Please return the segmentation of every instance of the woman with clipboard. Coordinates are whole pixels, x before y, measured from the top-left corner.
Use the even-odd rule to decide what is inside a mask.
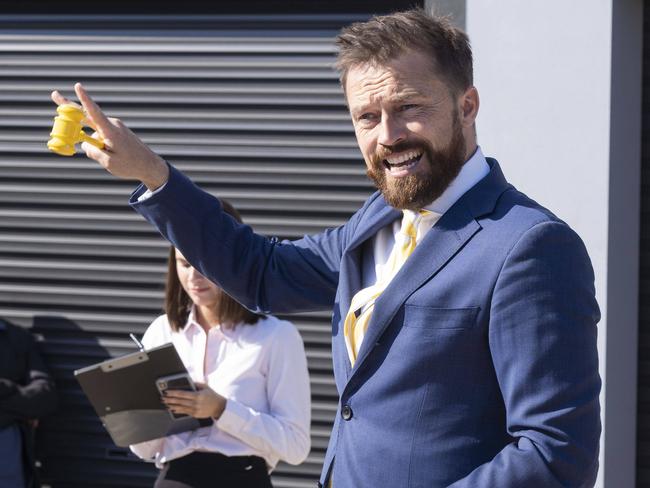
[[[192,267],[178,250],[170,248],[165,305],[166,314],[159,317],[149,326],[142,340],[144,347],[149,349],[172,341],[196,387],[196,391],[165,389],[162,397],[171,414],[214,419],[212,426],[133,445],[132,452],[146,460],[153,460],[161,471],[154,488],[201,488],[206,487],[271,488],[269,473],[281,459],[293,465],[303,462],[310,450],[310,393],[307,366],[303,343],[297,330],[291,323],[268,316],[257,315],[245,309]],[[222,200],[223,208],[240,223],[242,219],[231,205]]]

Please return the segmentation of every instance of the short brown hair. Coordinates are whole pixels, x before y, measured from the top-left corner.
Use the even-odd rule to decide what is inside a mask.
[[[175,249],[172,245],[169,251],[165,298],[165,311],[170,325],[173,331],[181,330],[185,327],[191,309],[192,303],[190,298],[183,288],[177,274]],[[226,327],[234,327],[240,324],[255,324],[263,315],[256,314],[250,311],[237,302],[224,291],[220,289],[220,294],[216,306],[217,316],[220,324]],[[224,211],[242,224],[241,216],[231,204],[224,200],[220,200]]]
[[[407,51],[414,51],[423,53],[431,58],[433,69],[447,84],[453,94],[458,95],[473,86],[473,64],[471,47],[468,36],[461,30],[453,26],[447,17],[431,15],[421,8],[380,16],[376,16],[367,21],[354,23],[342,30],[336,40],[336,44],[339,49],[336,66],[340,73],[341,84],[344,90],[349,68],[365,64],[385,65]]]

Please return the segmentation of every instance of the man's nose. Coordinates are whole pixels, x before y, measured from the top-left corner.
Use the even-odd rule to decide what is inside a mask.
[[[399,121],[392,117],[387,116],[383,116],[381,122],[379,129],[378,143],[383,146],[393,146],[406,138],[406,129]]]

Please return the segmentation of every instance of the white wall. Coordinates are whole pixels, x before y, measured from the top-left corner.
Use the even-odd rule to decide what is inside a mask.
[[[599,325],[599,345],[601,377],[605,379],[601,396],[604,429],[601,441],[601,467],[597,487],[622,488],[634,486],[636,375],[636,319],[638,288],[635,276],[639,256],[619,265],[627,272],[615,274],[618,284],[609,277],[618,258],[613,254],[612,243],[627,245],[633,252],[638,244],[638,189],[634,188],[634,176],[639,177],[639,156],[632,146],[622,178],[611,178],[611,172],[620,171],[620,162],[612,159],[614,116],[613,103],[620,103],[612,90],[613,80],[621,74],[613,70],[613,21],[617,11],[614,1],[637,8],[631,23],[642,7],[642,0],[536,0],[523,2],[519,0],[466,0],[466,29],[472,41],[475,60],[475,83],[482,99],[477,125],[479,141],[484,153],[497,158],[510,182],[555,213],[573,227],[585,241],[595,270],[597,297],[603,317]],[[619,235],[612,236],[611,209],[627,208],[632,219],[615,229]],[[629,141],[616,138],[616,144],[641,145],[633,132]],[[627,294],[612,298],[612,289],[623,286]],[[609,395],[608,384],[625,385]],[[613,179],[633,183],[627,190]]]

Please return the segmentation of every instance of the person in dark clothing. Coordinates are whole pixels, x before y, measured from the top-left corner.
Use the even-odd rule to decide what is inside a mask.
[[[56,395],[54,383],[47,371],[33,339],[29,332],[0,318],[0,457],[3,461],[0,465],[0,488],[17,488],[21,487],[32,488],[39,486],[34,464],[33,431],[38,419],[52,412],[56,407]]]

